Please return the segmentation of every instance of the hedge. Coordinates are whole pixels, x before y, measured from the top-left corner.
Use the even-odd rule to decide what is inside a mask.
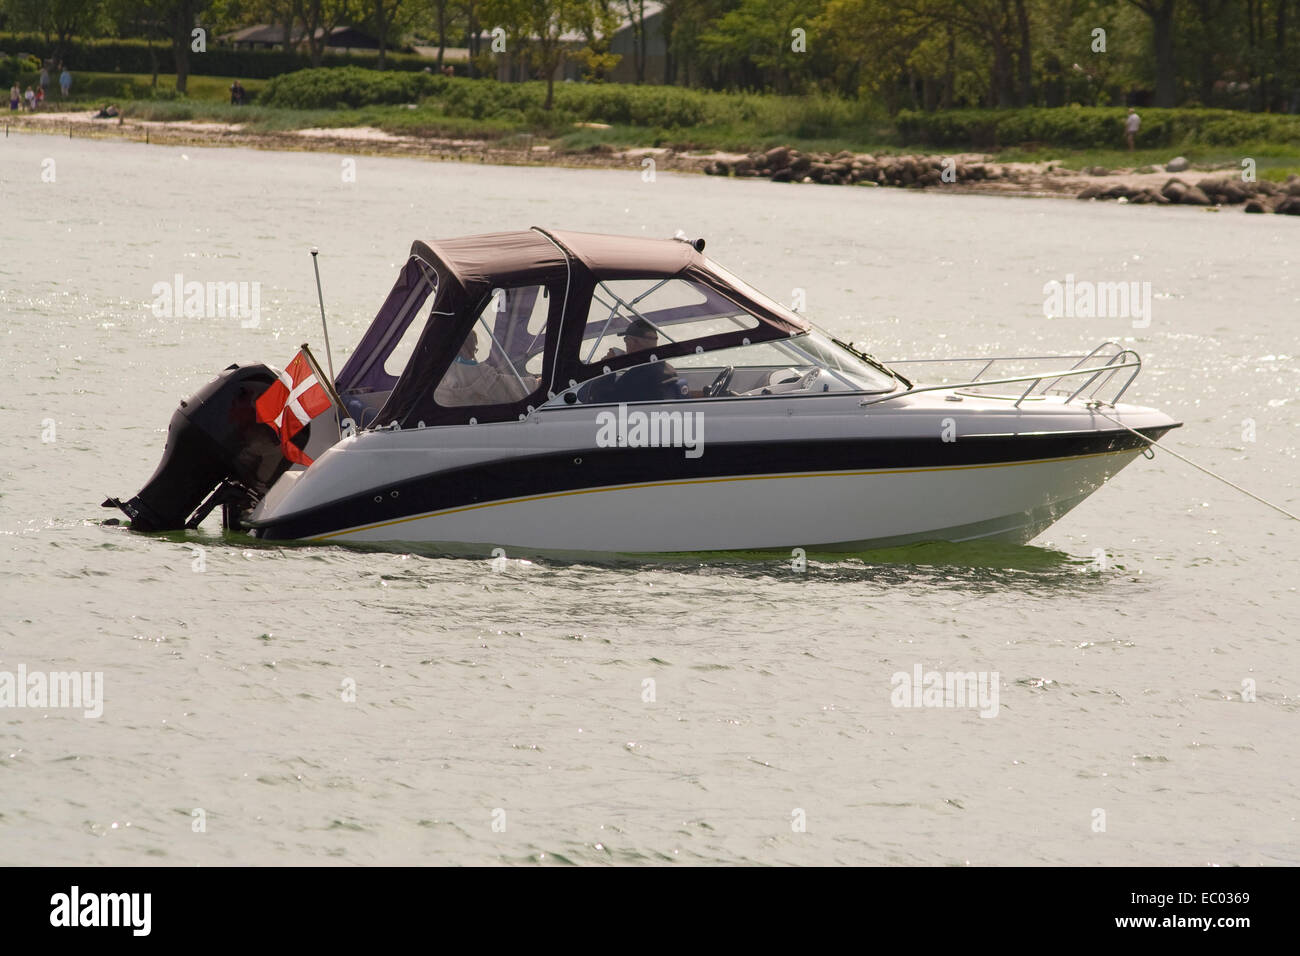
[[[859,131],[882,120],[873,104],[824,96],[798,97],[711,92],[675,87],[588,83],[564,83],[555,85],[553,111],[542,111],[547,86],[540,82],[504,83],[488,79],[449,78],[436,74],[398,74],[357,69],[319,69],[282,75],[269,82],[257,101],[262,105],[300,109],[324,109],[433,100],[442,116],[557,125],[580,121],[679,131],[714,124],[754,124],[775,134],[788,129],[803,137],[843,135],[847,131]]]
[[[310,56],[304,52],[285,52],[277,50],[237,50],[210,42],[206,53],[190,53],[190,73],[197,75],[263,79],[312,67]],[[120,40],[79,39],[69,42],[61,57],[71,71],[137,73],[152,73],[153,65],[148,44],[142,40]],[[0,33],[0,53],[12,55],[22,52],[46,59],[54,56],[56,43],[46,43],[42,35]],[[345,54],[327,53],[321,58],[324,67],[355,66],[373,68],[377,66],[377,54]],[[434,61],[413,54],[389,53],[386,57],[386,71],[421,71]],[[167,43],[153,43],[160,74],[175,74],[175,66],[171,45]]]
[[[1126,108],[1065,107],[1052,109],[1034,108],[1007,110],[956,110],[932,112],[901,111],[895,119],[904,143],[941,147],[1005,148],[1030,143],[1062,148],[1120,148],[1124,143],[1123,126]],[[1253,141],[1300,142],[1300,116],[1289,114],[1249,113],[1218,109],[1142,109],[1138,110],[1142,122],[1137,142],[1145,148],[1197,144],[1216,146],[1230,146]]]

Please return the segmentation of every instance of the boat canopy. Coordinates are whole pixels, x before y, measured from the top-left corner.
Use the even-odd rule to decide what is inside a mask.
[[[804,320],[712,263],[691,242],[534,229],[414,243],[399,279],[337,379],[336,386],[362,426],[397,422],[403,427],[513,420],[569,387],[619,368],[801,334],[811,328]],[[638,339],[623,337],[649,328],[652,340],[638,351]]]

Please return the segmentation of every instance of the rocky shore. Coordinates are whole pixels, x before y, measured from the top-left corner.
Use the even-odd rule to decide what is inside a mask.
[[[6,129],[82,137],[113,138],[172,145],[227,146],[372,155],[399,155],[449,161],[635,170],[643,174],[648,157],[659,171],[702,172],[708,175],[767,179],[773,182],[946,190],[1017,196],[1069,198],[1137,204],[1202,206],[1213,211],[1222,206],[1242,206],[1246,212],[1300,215],[1300,176],[1293,175],[1285,182],[1242,182],[1239,172],[1214,171],[1193,183],[1186,159],[1176,158],[1165,168],[1067,170],[1058,162],[1025,163],[999,162],[984,154],[914,155],[875,155],[845,152],[808,154],[784,145],[753,154],[701,153],[664,147],[619,149],[603,144],[580,151],[563,151],[522,138],[508,143],[488,140],[433,138],[363,127],[264,131],[237,124],[185,121],[149,121],[122,117],[106,121],[87,111],[71,111],[7,116]],[[1171,177],[1170,172],[1183,172],[1186,178]]]
[[[1193,184],[1168,175],[1168,171],[1189,169],[1186,159],[1174,158],[1165,171],[1153,168],[1114,171],[1095,167],[1079,171],[1064,169],[1053,163],[994,163],[989,157],[969,154],[877,156],[842,151],[838,153],[806,153],[784,146],[743,156],[712,158],[702,169],[707,175],[765,178],[774,182],[881,187],[928,188],[976,187],[981,191],[997,191],[1026,195],[1072,195],[1081,200],[1115,200],[1121,203],[1166,205],[1176,204],[1212,207],[1241,204],[1246,212],[1300,215],[1300,176],[1292,174],[1284,184],[1264,181],[1247,182],[1227,174],[1204,178]]]

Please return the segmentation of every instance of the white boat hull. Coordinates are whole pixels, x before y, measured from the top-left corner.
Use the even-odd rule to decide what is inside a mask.
[[[441,447],[420,431],[388,434],[387,471],[395,481],[341,515],[336,504],[328,526],[293,523],[293,514],[310,514],[312,506],[328,506],[365,477],[350,472],[381,459],[345,449],[333,450],[288,488],[275,488],[258,518],[271,524],[285,514],[287,531],[271,537],[296,537],[324,543],[421,543],[469,553],[607,553],[630,554],[732,550],[859,551],[923,541],[960,541],[987,538],[1024,544],[1096,490],[1141,452],[1136,438],[1113,450],[1097,451],[1094,417],[1082,408],[1060,405],[1025,411],[968,402],[957,408],[937,397],[885,415],[863,416],[856,403],[829,402],[797,424],[802,438],[842,447],[873,440],[882,448],[907,447],[940,460],[958,460],[956,444],[945,446],[934,425],[941,421],[986,426],[1000,409],[1013,429],[973,436],[1014,452],[1055,430],[1075,437],[1050,445],[1086,451],[1043,458],[911,467],[826,468],[685,477],[657,474],[650,480],[563,486],[526,493],[529,471],[536,472],[536,454],[562,448],[563,465],[575,472],[594,468],[595,450],[577,446],[593,434],[590,421],[506,424],[465,430],[477,447],[469,447],[464,433]],[[390,499],[411,500],[421,481],[485,464],[499,484],[502,474],[519,474],[519,493],[473,492],[443,508],[402,510]],[[792,432],[789,416],[759,416],[766,407],[751,403],[713,411],[702,460],[725,454],[726,441],[743,442],[782,427]],[[1175,424],[1157,411],[1127,408],[1124,416],[1137,427],[1164,429]],[[676,451],[669,470],[688,464]],[[331,471],[320,467],[338,456]],[[859,434],[842,437],[850,426]]]
[[[1021,543],[1030,540],[1097,489],[1139,453],[1135,450],[1051,461],[986,466],[830,474],[791,474],[634,485],[561,493],[479,505],[327,534],[312,540],[335,542],[428,542],[456,547],[475,546],[487,557],[495,547],[525,551],[603,552],[615,541],[621,553],[787,549],[795,547],[823,551],[856,551],[923,541],[960,541],[986,538]]]

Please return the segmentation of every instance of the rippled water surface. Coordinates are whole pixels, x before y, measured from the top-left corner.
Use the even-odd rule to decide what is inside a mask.
[[[801,574],[785,555],[698,555],[642,565],[479,560],[322,547],[269,547],[216,530],[150,537],[103,525],[102,498],[134,493],[155,467],[175,402],[231,361],[283,363],[320,332],[308,246],[319,245],[336,359],[355,343],[393,281],[411,240],[539,225],[655,236],[704,235],[716,260],[786,303],[801,289],[821,324],[887,358],[1075,351],[1115,338],[1141,351],[1147,367],[1131,395],[1186,422],[1168,441],[1200,462],[1297,511],[1299,222],[1280,216],[735,181],[630,172],[504,168],[358,157],[356,183],[342,182],[340,156],[161,147],[20,135],[0,141],[0,333],[6,384],[0,395],[0,671],[103,671],[105,705],[99,720],[68,710],[0,709],[0,862],[108,864],[666,862],[974,864],[1300,864],[1296,525],[1165,455],[1135,463],[1031,546],[927,546],[838,559],[813,555]],[[1156,298],[1149,329],[1116,319],[1044,319],[1043,284],[1064,277],[1150,281]],[[152,286],[179,273],[187,279],[261,282],[262,323],[153,317]],[[914,669],[998,672],[999,710],[893,708],[891,676]]]

